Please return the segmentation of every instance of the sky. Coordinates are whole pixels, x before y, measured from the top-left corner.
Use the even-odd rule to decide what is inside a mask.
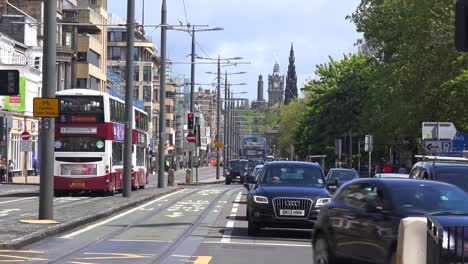
[[[196,33],[197,48],[196,55],[204,57],[215,58],[244,57],[242,61],[251,63],[221,68],[223,73],[247,72],[246,74],[228,76],[228,81],[233,84],[248,83],[244,86],[233,86],[235,93],[249,92],[238,96],[256,100],[258,75],[262,74],[264,78],[264,98],[268,98],[268,74],[272,74],[275,61],[279,64],[281,74],[286,75],[291,44],[294,44],[298,82],[298,89],[302,88],[307,81],[314,78],[316,65],[328,62],[329,57],[342,58],[344,54],[357,52],[356,41],[361,37],[352,23],[344,18],[354,12],[360,0],[287,0],[167,0],[168,24],[185,24],[208,25],[212,27],[223,27],[223,31],[202,32]],[[168,31],[168,57],[175,62],[189,62],[191,50],[191,37],[187,32]],[[161,24],[161,0],[145,0],[145,24],[150,25]],[[215,75],[206,74],[206,72],[217,72],[216,64],[197,64],[195,83],[210,84],[216,82]],[[126,18],[127,0],[108,0],[108,12]],[[190,78],[190,64],[174,64],[172,68],[173,75]],[[152,38],[156,45],[160,47],[160,30],[147,27],[146,31]],[[136,0],[136,20],[141,23],[142,11],[142,0]],[[206,88],[214,89],[216,87],[203,85]]]

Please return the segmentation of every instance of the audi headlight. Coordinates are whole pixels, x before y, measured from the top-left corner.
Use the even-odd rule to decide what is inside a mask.
[[[253,198],[256,203],[267,204],[268,204],[268,199],[267,197],[254,195]]]
[[[331,201],[331,198],[318,198],[315,203],[315,207],[318,208],[322,207],[327,203]]]

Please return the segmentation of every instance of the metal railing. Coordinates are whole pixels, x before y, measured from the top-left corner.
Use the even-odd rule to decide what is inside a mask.
[[[441,215],[439,216],[428,216],[427,221],[427,264],[468,264],[468,238],[468,215]]]

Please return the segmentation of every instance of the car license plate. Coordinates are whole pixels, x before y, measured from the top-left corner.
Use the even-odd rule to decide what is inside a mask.
[[[285,216],[305,216],[305,211],[303,210],[286,210],[282,209],[281,211],[280,209],[280,215]]]
[[[73,187],[84,187],[86,186],[85,182],[72,182],[71,185]]]

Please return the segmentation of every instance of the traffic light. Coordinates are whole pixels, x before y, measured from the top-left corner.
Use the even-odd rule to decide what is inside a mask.
[[[194,120],[193,113],[188,113],[188,128],[189,130],[193,130],[194,128]]]
[[[19,89],[20,84],[19,83],[20,76],[19,75],[19,71],[17,70],[0,70],[0,95],[3,96],[17,96],[20,94]]]
[[[456,49],[462,52],[468,52],[468,0],[457,0],[456,4],[455,23],[455,43]]]

